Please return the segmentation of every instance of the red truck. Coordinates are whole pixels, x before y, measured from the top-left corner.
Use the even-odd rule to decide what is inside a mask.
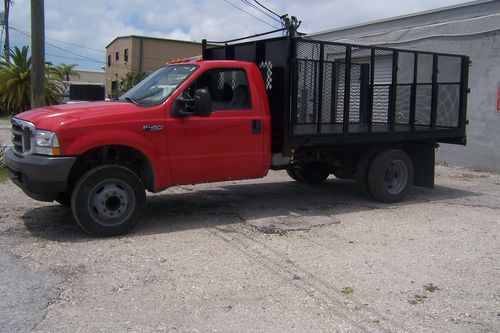
[[[363,189],[382,202],[395,202],[402,199],[411,185],[432,187],[434,183],[434,153],[438,142],[465,144],[467,80],[469,60],[464,56],[315,41],[297,37],[287,36],[211,48],[204,46],[202,59],[172,63],[160,68],[114,102],[96,102],[44,107],[22,113],[12,119],[13,147],[5,154],[10,177],[31,199],[56,202],[70,206],[77,222],[87,232],[95,235],[109,236],[127,233],[134,227],[146,205],[145,191],[156,192],[178,185],[265,177],[270,169],[287,171],[291,178],[301,183],[320,184],[331,174],[344,179],[357,179]]]

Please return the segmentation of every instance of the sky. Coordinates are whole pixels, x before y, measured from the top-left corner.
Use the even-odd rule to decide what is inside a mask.
[[[211,40],[225,40],[272,30],[279,27],[279,23],[273,19],[273,14],[264,10],[262,12],[255,9],[258,5],[252,0],[93,0],[45,0],[46,61],[54,63],[77,64],[76,69],[101,71],[105,63],[105,46],[118,36],[137,35],[193,41],[200,41],[204,38]],[[310,33],[438,8],[468,2],[463,0],[311,0],[307,1],[291,0],[261,0],[257,1],[276,13],[293,15],[303,22],[298,31]],[[10,34],[11,46],[30,45],[30,0],[14,0],[10,13]],[[3,31],[1,41],[2,45],[5,35]]]

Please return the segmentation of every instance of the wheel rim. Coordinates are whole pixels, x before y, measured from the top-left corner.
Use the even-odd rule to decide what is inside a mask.
[[[89,210],[92,217],[97,223],[106,226],[115,226],[120,224],[127,220],[134,211],[135,203],[135,197],[132,188],[126,183],[119,180],[106,180],[96,185],[92,190],[89,199]]]
[[[385,176],[384,180],[385,182],[385,186],[388,192],[392,194],[398,194],[403,191],[407,184],[408,178],[408,170],[404,162],[400,160],[393,160],[388,166],[385,172]]]

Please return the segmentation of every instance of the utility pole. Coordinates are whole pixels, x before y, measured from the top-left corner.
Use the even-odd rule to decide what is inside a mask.
[[[31,47],[32,59],[31,82],[31,108],[35,108],[45,106],[45,48],[44,19],[44,0],[31,0]]]
[[[3,24],[5,28],[5,34],[4,53],[4,57],[7,62],[10,63],[10,51],[9,30],[9,14],[10,6],[12,2],[12,0],[4,0],[4,20]]]

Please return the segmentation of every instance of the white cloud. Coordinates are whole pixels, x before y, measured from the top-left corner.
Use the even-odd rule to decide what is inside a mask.
[[[116,37],[133,34],[187,40],[200,40],[204,38],[211,40],[224,40],[262,32],[273,28],[235,8],[223,0],[151,0],[147,1],[133,0],[84,0],[45,0],[45,15],[46,37],[69,42],[89,48],[103,50],[99,52],[60,43],[47,39],[47,41],[86,57],[104,61],[104,47]],[[321,0],[311,1],[289,0],[261,1],[275,12],[293,14],[303,21],[300,31],[313,32],[435,8],[463,2],[459,0],[383,0],[376,1],[368,0]],[[16,0],[10,15],[11,27],[30,32],[29,0]],[[54,58],[53,62],[62,62],[79,63],[81,68],[90,68],[97,69],[101,66],[97,62],[78,61],[76,56],[53,48],[47,45],[47,53],[69,57],[70,58]],[[274,26],[277,22],[254,10],[242,1],[227,0]],[[12,45],[29,45],[29,38],[11,30]]]

